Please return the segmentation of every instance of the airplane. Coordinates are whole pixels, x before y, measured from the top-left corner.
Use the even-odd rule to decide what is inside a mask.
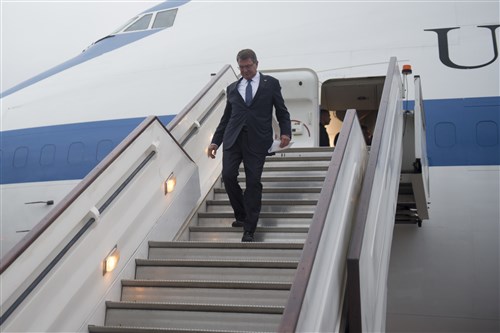
[[[500,113],[498,44],[500,23],[498,2],[334,2],[202,2],[185,0],[163,2],[139,14],[113,33],[100,39],[73,58],[1,93],[2,140],[1,147],[2,253],[7,253],[133,131],[148,115],[156,115],[167,127],[226,64],[234,64],[237,50],[250,47],[258,53],[259,69],[286,78],[286,70],[293,68],[309,69],[318,82],[318,95],[315,108],[291,109],[296,147],[318,146],[319,115],[316,106],[331,110],[333,120],[328,127],[331,139],[340,131],[347,109],[356,109],[361,122],[373,131],[390,56],[397,56],[399,66],[411,64],[413,73],[421,78],[424,98],[427,151],[430,179],[430,219],[417,229],[399,225],[395,227],[389,286],[400,286],[388,299],[387,329],[397,331],[406,326],[422,329],[424,320],[445,328],[474,327],[479,331],[493,331],[498,328],[498,251],[500,167],[499,126]],[[428,304],[422,295],[436,294],[450,300],[430,305],[427,310],[417,307]],[[406,81],[404,108],[414,108],[414,93]],[[456,288],[471,288],[472,283],[477,295],[455,294]],[[439,275],[451,280],[446,290]],[[401,286],[411,281],[416,284],[406,289]]]

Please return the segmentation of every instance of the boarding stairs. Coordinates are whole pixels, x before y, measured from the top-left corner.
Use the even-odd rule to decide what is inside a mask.
[[[106,301],[106,317],[104,326],[89,326],[89,333],[119,332],[169,332],[177,330],[196,332],[207,330],[218,332],[277,332],[301,255],[304,244],[332,156],[333,148],[292,148],[283,153],[267,158],[262,177],[263,189],[262,209],[256,234],[256,243],[241,243],[242,228],[230,227],[234,217],[223,184],[219,179],[184,232],[178,236],[178,240],[168,242],[150,241],[148,259],[137,259],[135,279],[122,280],[121,301]],[[400,183],[395,223],[408,223],[401,215],[418,217],[411,183]],[[239,181],[244,186],[244,171],[241,167]]]
[[[221,159],[209,160],[203,150],[224,109],[225,87],[235,79],[229,65],[218,73],[201,93],[165,128],[157,117],[148,117],[31,231],[29,235],[5,257],[0,266],[3,289],[0,328],[5,331],[136,332],[246,332],[320,332],[343,331],[383,331],[385,326],[385,300],[392,233],[400,185],[411,183],[417,208],[421,196],[414,189],[425,188],[427,183],[418,180],[425,173],[406,167],[420,161],[425,166],[425,152],[412,151],[402,162],[404,129],[401,108],[401,80],[396,59],[391,58],[371,148],[368,152],[355,110],[347,111],[336,148],[295,147],[268,158],[263,174],[263,202],[255,243],[241,243],[242,229],[229,226],[234,218],[220,179]],[[114,271],[105,271],[104,259],[115,250],[122,254]],[[169,179],[176,179],[176,190],[169,192],[166,185]],[[240,170],[240,181],[244,185],[244,171]]]
[[[263,189],[262,209],[258,226],[255,234],[256,243],[241,243],[242,228],[230,227],[234,217],[222,183],[218,181],[185,232],[179,236],[179,240],[170,242],[149,242],[149,258],[136,260],[136,278],[132,280],[122,280],[121,302],[106,302],[106,318],[104,326],[90,326],[89,331],[93,333],[106,332],[142,332],[180,329],[195,332],[204,330],[254,332],[273,332],[277,331],[302,251],[303,246],[332,155],[333,148],[292,148],[283,153],[267,158],[262,177]],[[244,186],[244,170],[240,169],[240,183]]]

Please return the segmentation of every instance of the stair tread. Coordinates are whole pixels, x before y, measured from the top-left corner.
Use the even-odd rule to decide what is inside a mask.
[[[307,193],[320,193],[322,188],[320,187],[266,187],[262,189],[263,194],[264,193],[277,193],[286,192]],[[221,187],[222,188],[214,188],[214,192],[217,193],[226,193],[226,192],[225,188]],[[246,188],[242,186],[243,191]]]
[[[257,267],[282,268],[296,268],[298,264],[298,260],[253,260],[215,259],[136,259],[136,265],[141,266],[172,266],[195,267],[236,267],[240,268]]]
[[[221,289],[261,289],[284,290],[288,290],[292,287],[290,282],[273,282],[251,281],[229,281],[207,280],[156,280],[134,279],[132,280],[122,280],[122,286],[160,287],[177,287],[184,288],[188,287],[193,288],[208,288],[206,287]]]
[[[149,248],[237,248],[260,249],[302,249],[304,244],[303,242],[285,242],[281,243],[277,242],[226,242],[214,241],[210,242],[204,241],[149,241]]]
[[[202,303],[182,302],[147,302],[125,301],[106,301],[106,307],[109,309],[132,309],[155,310],[171,310],[190,311],[213,312],[224,312],[257,313],[269,313],[280,314],[284,311],[284,306],[272,305],[252,305],[230,304],[219,304],[215,303],[211,304]]]
[[[261,182],[280,181],[288,181],[292,182],[303,181],[323,181],[325,180],[325,176],[302,176],[293,175],[289,176],[262,176],[261,178]],[[246,177],[242,176],[237,178],[239,179],[237,180],[241,181],[245,179],[245,178]]]
[[[308,200],[298,199],[300,200],[294,199],[281,200],[277,199],[263,199],[262,201],[262,205],[315,205],[317,204],[317,200]],[[230,201],[227,199],[217,199],[213,200],[206,200],[207,205],[229,205]]]
[[[163,332],[170,333],[174,332],[207,333],[250,333],[255,331],[228,330],[195,329],[169,328],[142,327],[120,326],[107,326],[93,325],[89,325],[89,332],[92,333],[154,333]]]
[[[266,163],[283,162],[308,162],[315,161],[313,162],[323,161],[327,162],[331,160],[331,156],[329,155],[324,155],[322,156],[295,156],[273,157],[269,157],[266,159]]]
[[[243,227],[221,226],[192,226],[189,231],[221,232],[234,232],[241,233]],[[267,232],[299,232],[301,233],[310,231],[308,227],[261,227],[258,226],[255,232],[257,233],[262,232],[260,233]],[[253,243],[258,243],[257,241]]]
[[[314,166],[308,165],[296,166],[292,165],[289,165],[285,166],[266,166],[263,168],[263,172],[271,172],[276,171],[274,172],[283,171],[327,171],[328,169],[328,165],[312,165]],[[240,168],[240,172],[241,171],[245,170],[242,168]],[[309,160],[307,160],[307,162],[312,162]]]
[[[278,212],[263,212],[258,216],[261,218],[277,218],[281,217],[294,218],[312,218],[314,213],[310,212],[282,212],[284,213]],[[198,215],[200,217],[225,217],[234,218],[234,213],[230,212],[199,212]]]

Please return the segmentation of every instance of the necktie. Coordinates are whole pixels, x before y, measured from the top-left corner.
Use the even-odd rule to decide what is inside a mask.
[[[245,95],[245,101],[247,105],[250,105],[253,97],[252,94],[252,90],[251,81],[253,80],[247,80],[247,83]]]

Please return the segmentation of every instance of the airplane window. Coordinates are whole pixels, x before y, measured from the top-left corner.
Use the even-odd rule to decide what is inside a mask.
[[[476,138],[478,146],[488,147],[497,146],[499,142],[498,133],[498,125],[493,121],[481,121],[476,124]]]
[[[435,143],[438,147],[443,148],[450,148],[456,145],[456,127],[454,123],[448,122],[441,122],[436,124],[434,128],[435,136]]]
[[[178,9],[174,9],[174,10],[165,11],[157,13],[152,27],[153,29],[160,28],[164,28],[171,27],[173,24],[176,16],[177,10]]]
[[[123,31],[128,32],[133,31],[144,30],[148,29],[152,14],[149,14],[145,15],[135,22],[126,29]]]
[[[23,146],[18,148],[17,148],[14,153],[13,166],[15,168],[20,168],[25,167],[27,163],[28,151],[29,151],[27,147]]]
[[[84,157],[85,145],[81,142],[75,142],[70,145],[68,153],[68,157],[67,159],[69,164],[78,164],[83,162],[84,161]]]
[[[97,146],[96,159],[99,162],[103,160],[112,150],[114,147],[113,142],[110,140],[103,140],[99,142]]]
[[[55,145],[49,144],[43,147],[41,151],[40,158],[40,165],[43,166],[48,166],[54,164],[56,148]]]

